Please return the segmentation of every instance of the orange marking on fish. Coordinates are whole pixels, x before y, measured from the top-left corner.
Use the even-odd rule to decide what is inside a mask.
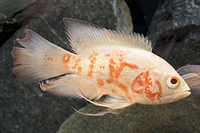
[[[117,52],[119,51],[116,51],[116,55],[120,57],[123,57],[123,54],[119,53]],[[121,53],[121,50],[120,51]]]
[[[111,83],[114,82],[115,77],[114,74],[116,74],[118,72],[114,67],[114,66],[110,64],[112,64],[111,61],[111,59],[109,65],[110,72],[109,73],[110,77],[111,78],[107,79],[107,83]]]
[[[112,89],[111,92],[116,94],[116,90],[114,89]]]
[[[75,66],[71,66],[72,69],[77,69],[75,68],[79,65],[77,64],[73,65]]]
[[[109,83],[109,84],[114,82],[114,80],[110,79],[106,79],[106,82]]]
[[[110,64],[116,64],[116,61],[115,63],[112,57],[110,60]]]
[[[99,54],[94,52],[96,51],[94,50],[93,49],[93,54],[94,56],[98,56]]]
[[[120,50],[121,51],[113,50],[112,55],[115,56],[113,55],[117,56],[119,61],[122,62],[122,61],[124,57],[125,54],[126,56],[126,53],[124,51]]]
[[[100,69],[104,69],[106,67],[104,66],[100,66]]]
[[[113,66],[116,64],[111,57],[109,64],[110,74],[109,72],[110,78],[111,79],[115,79],[115,81],[117,81],[120,75],[120,74],[124,67],[129,67],[131,69],[137,69],[140,68],[136,65],[131,64],[126,62],[120,63],[120,66],[116,65],[116,67]]]
[[[53,61],[53,58],[51,58],[51,61]]]
[[[95,58],[94,56],[90,62],[93,64],[94,64],[96,60],[96,56]]]
[[[78,73],[81,74],[82,74],[82,68],[83,67],[79,66],[78,66],[77,70],[78,68]]]
[[[96,56],[98,56],[98,53],[95,53],[95,50],[93,50],[93,54],[89,56],[90,61],[89,68],[88,72],[86,76],[89,78],[93,78],[92,72],[93,73],[94,64],[96,61]]]
[[[127,93],[128,91],[128,87],[127,87],[123,84],[118,81],[119,82],[116,82],[119,88],[122,90]]]
[[[90,59],[94,56],[92,55],[90,55],[89,58]]]
[[[79,63],[81,60],[81,58],[79,58],[75,60],[75,63]]]
[[[143,82],[141,78],[141,77],[143,74],[143,72],[137,76],[132,83],[131,86],[132,91],[134,92],[135,90],[134,89],[136,88],[134,88],[137,83],[138,83],[140,87],[143,86]]]
[[[128,100],[129,98],[132,102],[134,99],[128,96]]]
[[[161,84],[157,79],[155,82],[157,85],[159,89],[159,91],[157,97],[157,98],[161,104],[160,98],[162,97],[161,94],[162,96],[162,91]]]
[[[105,54],[105,57],[110,57],[110,54]]]
[[[113,83],[117,85],[120,89],[126,93],[126,94],[128,98],[128,87],[126,86],[122,83],[118,81],[120,75],[124,68],[125,67],[127,67],[131,69],[136,69],[140,68],[136,65],[131,64],[126,62],[116,63],[113,59],[112,57],[109,61],[109,66],[108,66],[110,71],[109,74],[110,78],[105,80],[107,81],[106,82],[110,84],[111,83]],[[119,58],[122,59],[124,58]]]
[[[152,86],[152,80],[149,74],[149,71],[146,71],[144,74],[145,83],[148,87],[151,86]]]
[[[121,64],[120,62],[120,66],[121,68],[128,67],[131,69],[138,69],[140,68],[136,65],[131,64],[126,62],[122,62]]]
[[[63,57],[63,59],[65,63],[64,65],[66,65],[64,66],[68,68],[66,69],[71,69],[69,68],[76,69],[77,68],[78,73],[81,74],[82,72],[82,67],[78,65],[80,64],[77,64],[81,62],[81,58],[77,58],[76,60],[76,56],[72,56],[67,54]],[[75,63],[75,64],[71,66],[71,67],[67,65],[69,63],[70,59],[71,58]]]
[[[141,88],[133,91],[136,93],[143,93],[143,89]]]
[[[97,81],[98,88],[100,88],[104,86],[104,82],[102,78],[98,78],[96,79]]]
[[[126,54],[125,52],[121,50],[119,51],[117,50],[113,50],[111,54],[113,55],[111,56],[116,58],[112,59],[114,58],[110,58],[109,62],[109,66],[108,66],[110,71],[109,74],[110,78],[105,80],[107,81],[106,82],[110,84],[111,83],[112,83],[116,84],[119,88],[125,92],[128,97],[128,87],[118,81],[120,75],[124,68],[125,67],[127,67],[131,69],[136,69],[140,68],[136,65],[129,63],[126,62],[122,62],[125,54]],[[108,57],[111,55],[109,54],[104,55],[107,57]],[[119,62],[115,62],[114,59],[117,61],[120,61],[120,64]]]
[[[144,73],[144,77],[145,91],[146,97],[147,97],[152,101],[154,101],[155,96],[158,94],[158,91],[153,93],[150,88],[151,87],[153,86],[151,76],[150,78],[149,71],[147,71]]]
[[[45,57],[47,57],[47,54],[45,54]]]
[[[89,70],[87,75],[85,75],[89,78],[93,78],[93,74],[92,76],[94,65],[92,64],[89,65],[90,70]]]
[[[93,71],[90,70],[86,76],[89,78],[93,78],[93,74],[92,76]]]
[[[71,68],[68,66],[69,61],[70,63],[71,55],[68,53],[66,53],[63,57],[62,59],[64,67],[67,69]]]
[[[75,60],[77,58],[74,56],[72,56],[72,59]]]
[[[47,60],[50,60],[50,57],[48,57]]]
[[[157,98],[159,101],[162,93],[161,90],[161,85],[159,81],[155,81],[155,83],[156,83],[158,87],[158,91],[153,93],[151,89],[153,85],[152,78],[150,76],[149,71],[147,71],[145,72],[143,74],[143,72],[136,77],[133,81],[131,85],[131,89],[133,93],[143,93],[143,89],[144,89],[144,94],[145,92],[147,99],[148,97],[151,101],[155,101],[154,100],[157,95]],[[139,88],[141,89],[134,90],[136,89],[135,86],[137,83],[140,87],[144,86],[144,88]],[[143,76],[144,80],[144,82],[141,77]],[[159,102],[161,102],[160,100]]]
[[[95,67],[94,66],[93,64],[90,64],[89,67],[91,70]]]
[[[131,85],[131,89],[133,93],[143,93],[143,92],[142,88],[139,89],[135,88],[135,85],[138,84],[141,88],[144,84],[141,78],[141,77],[143,74],[143,72],[137,76],[133,81]]]

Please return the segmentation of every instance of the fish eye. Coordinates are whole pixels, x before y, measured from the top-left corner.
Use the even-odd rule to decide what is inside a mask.
[[[167,83],[168,87],[173,88],[171,89],[177,88],[180,84],[179,78],[175,76],[171,76],[173,77],[169,77],[167,80]]]

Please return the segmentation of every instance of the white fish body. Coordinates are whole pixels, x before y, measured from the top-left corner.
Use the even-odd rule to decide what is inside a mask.
[[[66,31],[69,38],[69,42],[76,54],[71,53],[49,42],[31,30],[27,30],[27,36],[23,39],[16,39],[25,48],[14,47],[12,54],[15,59],[13,72],[21,80],[28,83],[39,82],[41,89],[63,96],[78,98],[83,98],[98,106],[106,107],[108,110],[95,114],[85,114],[90,115],[99,116],[108,113],[118,114],[132,105],[136,103],[145,104],[162,104],[176,101],[190,95],[190,89],[181,76],[164,60],[151,52],[151,44],[147,39],[137,34],[125,34],[127,33],[113,31],[102,28],[87,22],[68,18],[64,18],[64,23],[66,26]],[[104,95],[109,96],[102,102],[97,101]]]

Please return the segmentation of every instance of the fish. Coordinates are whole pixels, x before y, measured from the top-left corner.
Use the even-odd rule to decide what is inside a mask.
[[[28,83],[39,83],[40,87],[43,91],[47,91],[55,95],[73,98],[82,98],[95,105],[105,109],[95,114],[80,112],[76,109],[74,110],[84,115],[95,116],[101,116],[110,113],[117,115],[126,110],[136,103],[139,104],[153,105],[170,103],[187,97],[191,94],[189,86],[171,65],[166,61],[160,57],[152,53],[151,41],[148,40],[148,38],[136,33],[127,33],[120,31],[110,30],[88,22],[71,18],[63,18],[66,35],[68,42],[74,52],[68,51],[50,42],[31,30],[27,28],[25,38],[16,40],[23,47],[14,47],[11,53],[14,59],[14,67],[12,70],[15,75],[23,82]]]

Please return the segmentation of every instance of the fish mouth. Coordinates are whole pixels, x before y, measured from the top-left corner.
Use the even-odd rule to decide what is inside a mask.
[[[177,92],[177,97],[180,97],[180,99],[187,97],[191,94],[191,93],[190,89],[188,89],[181,91]]]
[[[171,102],[176,101],[177,101],[187,97],[191,94],[190,88],[185,88],[187,89],[184,89],[180,91],[178,91],[178,92],[174,94],[174,100]]]
[[[162,102],[165,103],[169,103],[174,102],[187,97],[191,94],[191,92],[189,88],[182,90],[175,93],[170,94],[166,95],[164,99],[166,99]]]

